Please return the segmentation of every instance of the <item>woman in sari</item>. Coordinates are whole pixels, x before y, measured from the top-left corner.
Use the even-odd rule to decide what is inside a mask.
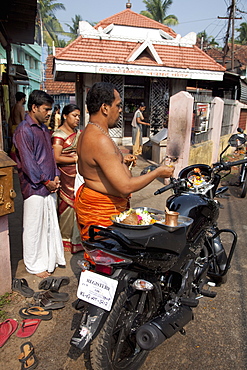
[[[61,126],[52,134],[52,143],[54,151],[55,160],[60,171],[60,183],[61,187],[59,191],[59,202],[58,207],[59,223],[65,251],[70,251],[71,253],[75,253],[82,249],[81,239],[77,225],[74,209],[74,199],[76,171],[77,156],[76,151],[78,138],[81,132],[76,130],[80,120],[80,111],[79,107],[73,104],[68,104],[63,109],[61,117]]]
[[[133,151],[133,155],[141,155],[142,153],[142,148],[143,144],[142,139],[142,125],[146,125],[150,126],[150,124],[146,122],[144,122],[144,118],[143,113],[145,111],[146,107],[144,103],[142,101],[139,106],[135,113],[131,123],[132,127],[132,137]]]

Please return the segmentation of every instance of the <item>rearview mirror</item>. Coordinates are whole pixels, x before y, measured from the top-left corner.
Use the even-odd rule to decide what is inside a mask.
[[[229,142],[230,146],[234,147],[238,147],[242,145],[246,142],[246,134],[242,133],[238,133],[240,134],[235,134],[230,137]]]

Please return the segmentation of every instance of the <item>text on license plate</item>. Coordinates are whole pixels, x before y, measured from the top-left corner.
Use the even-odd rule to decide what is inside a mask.
[[[81,272],[81,274],[77,292],[77,297],[82,300],[99,307],[104,309],[110,311],[115,294],[118,283],[118,281],[86,270]]]

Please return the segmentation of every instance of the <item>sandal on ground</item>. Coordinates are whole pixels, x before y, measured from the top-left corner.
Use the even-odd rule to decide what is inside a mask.
[[[16,336],[20,338],[26,338],[32,336],[38,327],[41,321],[41,319],[26,319],[21,322],[20,327],[16,333]]]
[[[51,310],[60,309],[65,307],[64,302],[55,302],[48,299],[44,297],[45,298],[40,299],[36,301],[35,300],[35,305],[43,308],[47,310]]]
[[[19,357],[19,361],[21,362],[21,370],[29,370],[34,369],[36,368],[38,364],[38,360],[34,352],[34,348],[31,342],[26,342],[20,346],[21,353]]]
[[[13,278],[12,285],[12,290],[18,292],[24,296],[24,297],[28,298],[32,297],[34,293],[33,289],[32,289],[29,287],[27,282],[26,279],[22,278],[22,279]]]
[[[33,307],[28,307],[22,308],[19,310],[19,314],[22,318],[27,319],[35,319],[48,320],[52,319],[52,312],[44,310],[44,308],[37,306],[31,306]]]
[[[18,322],[16,320],[10,319],[8,319],[1,323],[0,324],[0,347],[2,347],[13,333],[14,333],[18,326]]]
[[[65,302],[69,300],[69,294],[67,293],[59,293],[48,291],[40,291],[42,292],[38,292],[34,293],[33,297],[35,301],[38,300],[40,300],[44,298],[48,299],[53,302]]]
[[[49,276],[41,281],[39,284],[38,288],[40,289],[49,290],[53,292],[58,292],[58,291],[61,286],[67,285],[71,282],[70,281],[69,277],[66,276],[58,277]]]

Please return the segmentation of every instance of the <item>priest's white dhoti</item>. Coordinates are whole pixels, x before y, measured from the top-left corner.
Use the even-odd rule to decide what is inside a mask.
[[[56,193],[47,196],[33,195],[24,200],[23,219],[23,237],[24,263],[28,272],[32,274],[40,273],[46,271],[53,272],[58,264],[61,265],[65,265],[64,250],[60,231],[58,222],[56,206]]]

